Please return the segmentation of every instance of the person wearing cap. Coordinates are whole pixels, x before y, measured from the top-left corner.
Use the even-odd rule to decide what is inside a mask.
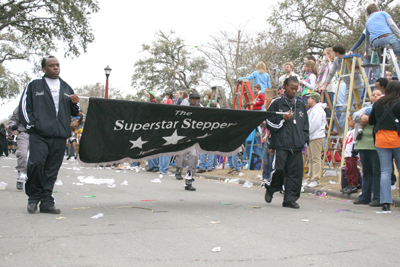
[[[157,103],[157,101],[155,97],[156,97],[154,92],[152,91],[147,91],[149,97],[149,101],[152,103]]]
[[[192,150],[182,155],[177,156],[175,161],[176,167],[176,171],[175,176],[177,180],[182,180],[183,178],[181,174],[184,166],[187,165],[185,180],[185,190],[193,191],[197,190],[192,185],[196,171],[197,164],[199,156],[199,151],[194,147]],[[199,102],[201,97],[196,93],[191,93],[189,96],[189,100],[190,106],[199,106],[203,107]]]
[[[308,99],[309,110],[307,111],[309,124],[309,131],[310,141],[308,149],[307,149],[309,161],[309,170],[307,175],[307,179],[303,184],[309,187],[312,188],[319,186],[322,162],[321,164],[321,153],[322,147],[325,137],[326,116],[325,109],[327,104],[320,102],[321,98],[320,94],[316,92],[313,92],[307,95]]]

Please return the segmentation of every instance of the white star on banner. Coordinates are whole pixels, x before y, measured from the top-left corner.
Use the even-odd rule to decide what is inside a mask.
[[[132,147],[129,149],[132,149],[136,147],[140,148],[141,149],[142,149],[142,145],[148,142],[149,141],[142,141],[141,137],[140,137],[135,141],[129,141],[132,143]]]
[[[167,145],[172,144],[174,145],[178,143],[178,141],[186,137],[184,136],[178,136],[177,131],[176,129],[175,132],[169,137],[162,137],[167,141],[164,145],[163,143],[163,146]]]

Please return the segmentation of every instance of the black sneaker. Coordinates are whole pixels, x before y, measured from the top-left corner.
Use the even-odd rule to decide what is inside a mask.
[[[192,191],[196,191],[196,187],[195,189],[191,184],[189,185],[185,185],[185,190]]]
[[[357,200],[354,201],[353,204],[358,205],[368,205],[368,203],[361,201],[357,199]]]
[[[32,214],[36,212],[37,210],[38,202],[28,202],[27,208],[28,212]]]
[[[353,186],[350,186],[346,188],[343,192],[343,193],[348,194],[357,193],[358,189],[357,191],[357,187]]]
[[[22,190],[23,188],[23,182],[16,182],[16,187],[18,190]]]
[[[198,173],[205,173],[206,172],[205,168],[204,170],[199,169],[197,172]]]
[[[390,204],[388,203],[383,203],[383,205],[382,210],[385,211],[390,211]]]
[[[356,140],[360,141],[361,140],[363,135],[363,131],[361,131],[363,130],[359,131],[357,135]]]
[[[339,191],[344,193],[349,187],[349,185],[345,186],[347,187],[341,189],[341,190]]]
[[[273,197],[273,193],[269,193],[269,192],[267,189],[265,195],[265,200],[267,203],[271,203]]]
[[[40,210],[40,213],[44,213],[55,214],[60,214],[61,212],[59,208],[58,210],[55,206],[51,206],[53,207],[50,207],[44,210]]]
[[[377,201],[373,201],[368,204],[372,207],[381,207],[384,205],[382,204]]]
[[[295,209],[299,209],[301,207],[295,202],[285,202],[281,204],[283,205],[281,206]]]

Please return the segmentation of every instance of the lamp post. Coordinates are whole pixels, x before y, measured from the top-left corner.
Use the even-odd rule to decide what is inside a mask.
[[[112,69],[107,65],[106,69],[105,67],[104,69],[106,77],[106,84],[105,95],[105,99],[108,99],[108,93],[109,87],[108,78],[110,74]]]

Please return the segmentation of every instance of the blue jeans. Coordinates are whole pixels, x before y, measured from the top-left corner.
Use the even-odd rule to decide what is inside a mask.
[[[228,163],[230,168],[232,168],[232,167],[237,171],[239,171],[238,157],[236,153],[235,155],[231,156],[228,157]]]
[[[369,80],[370,84],[373,84],[373,86],[371,86],[371,91],[373,91],[375,87],[375,83],[378,78],[379,78],[381,73],[381,69],[379,68],[372,69],[368,68],[365,68],[365,73],[366,71],[367,78],[370,77],[370,76],[369,72],[372,71],[372,73],[371,80]],[[363,64],[370,64],[372,55],[373,56],[375,56],[374,54],[370,55],[370,59],[366,59],[364,55],[363,61]],[[377,57],[377,55],[375,60],[374,58],[374,63],[378,63],[379,61]]]
[[[154,158],[156,159],[152,159],[148,160],[148,164],[149,170],[159,170],[159,158]]]
[[[392,46],[393,50],[396,55],[400,56],[400,40],[396,38],[396,36],[392,34],[389,34],[389,36],[378,39],[375,39],[372,43],[372,44],[374,47],[378,47],[390,44]],[[400,61],[399,63],[399,69],[400,67]]]
[[[168,171],[170,160],[170,156],[164,156],[159,158],[159,168],[160,172],[165,173],[169,172]]]
[[[362,166],[363,175],[362,178],[362,194],[357,199],[362,202],[367,203],[371,202],[371,196],[373,191],[373,196],[372,201],[380,203],[380,190],[381,174],[381,170],[379,158],[378,154],[376,150],[359,150]]]
[[[268,148],[266,143],[264,143],[263,146],[263,171],[262,176],[263,180],[268,180],[270,177],[272,169],[272,166],[273,156],[269,155],[268,152]]]
[[[378,148],[377,146],[377,151],[379,156],[381,169],[381,180],[380,187],[381,185],[380,194],[380,203],[386,203],[393,204],[392,198],[391,187],[391,179],[393,168],[392,162],[394,155],[396,165],[398,170],[400,167],[400,147],[396,148]]]
[[[205,170],[206,168],[211,171],[213,167],[215,155],[200,154],[200,157],[199,170]]]

